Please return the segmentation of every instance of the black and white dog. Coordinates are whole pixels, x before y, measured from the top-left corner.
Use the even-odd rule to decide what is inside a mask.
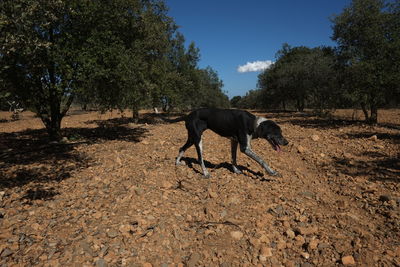
[[[207,128],[222,136],[231,139],[231,148],[233,171],[238,174],[242,173],[237,166],[236,159],[237,147],[239,143],[240,151],[242,152],[257,162],[271,175],[276,176],[280,176],[280,174],[272,169],[257,155],[252,151],[250,141],[256,138],[263,138],[267,140],[276,151],[280,151],[280,145],[288,145],[288,141],[282,136],[281,128],[274,122],[261,117],[256,116],[246,111],[231,109],[204,108],[196,110],[185,116],[171,120],[166,120],[169,122],[175,122],[184,121],[188,132],[188,138],[185,144],[179,149],[179,153],[176,162],[177,165],[181,164],[181,159],[185,151],[194,144],[198,155],[198,159],[205,177],[211,177],[203,163],[202,148],[202,134]]]

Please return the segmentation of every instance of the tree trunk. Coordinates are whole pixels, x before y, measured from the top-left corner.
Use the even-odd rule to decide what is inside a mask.
[[[371,114],[369,119],[369,123],[373,124],[377,124],[378,120],[378,110],[377,106],[372,104],[371,107]]]
[[[360,104],[365,117],[365,121],[369,121],[369,116],[367,108],[365,103],[363,102],[360,103]]]
[[[132,108],[132,118],[134,122],[134,123],[138,123],[139,119],[139,110],[138,106],[134,104]]]
[[[59,141],[62,139],[61,130],[61,118],[56,118],[58,119],[53,118],[49,123],[46,124],[45,122],[46,128],[46,129],[51,140],[54,141]]]

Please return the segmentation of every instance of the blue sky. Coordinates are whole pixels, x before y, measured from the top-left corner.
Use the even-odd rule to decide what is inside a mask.
[[[341,13],[344,7],[350,4],[351,0],[280,0],[276,1],[268,0],[205,0],[190,1],[186,0],[166,0],[170,15],[180,27],[179,30],[185,37],[188,45],[192,40],[200,50],[201,58],[199,66],[203,68],[209,66],[216,70],[224,83],[224,89],[230,98],[236,95],[244,95],[248,90],[256,88],[258,72],[238,72],[238,67],[250,62],[263,61],[275,61],[275,54],[281,48],[283,43],[287,43],[292,46],[303,46],[313,47],[324,45],[334,46],[335,44],[330,38],[332,34],[331,23],[329,19],[332,15]]]

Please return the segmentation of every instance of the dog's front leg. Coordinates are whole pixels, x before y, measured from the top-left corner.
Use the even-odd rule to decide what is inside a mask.
[[[237,150],[238,142],[235,140],[231,140],[231,149],[232,165],[234,173],[238,174],[242,174],[242,172],[238,169],[237,164],[236,157],[237,159]]]
[[[279,176],[281,175],[277,172],[271,169],[266,162],[265,162],[255,153],[250,149],[252,148],[246,147],[241,147],[241,151],[248,156],[254,160],[262,166],[270,175],[275,176]]]

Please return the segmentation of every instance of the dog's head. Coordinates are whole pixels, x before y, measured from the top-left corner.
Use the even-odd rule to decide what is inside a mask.
[[[283,137],[281,129],[276,123],[270,120],[265,120],[259,124],[257,131],[258,132],[258,136],[265,139],[272,145],[273,149],[279,152],[281,150],[280,146],[286,146],[289,142]]]

